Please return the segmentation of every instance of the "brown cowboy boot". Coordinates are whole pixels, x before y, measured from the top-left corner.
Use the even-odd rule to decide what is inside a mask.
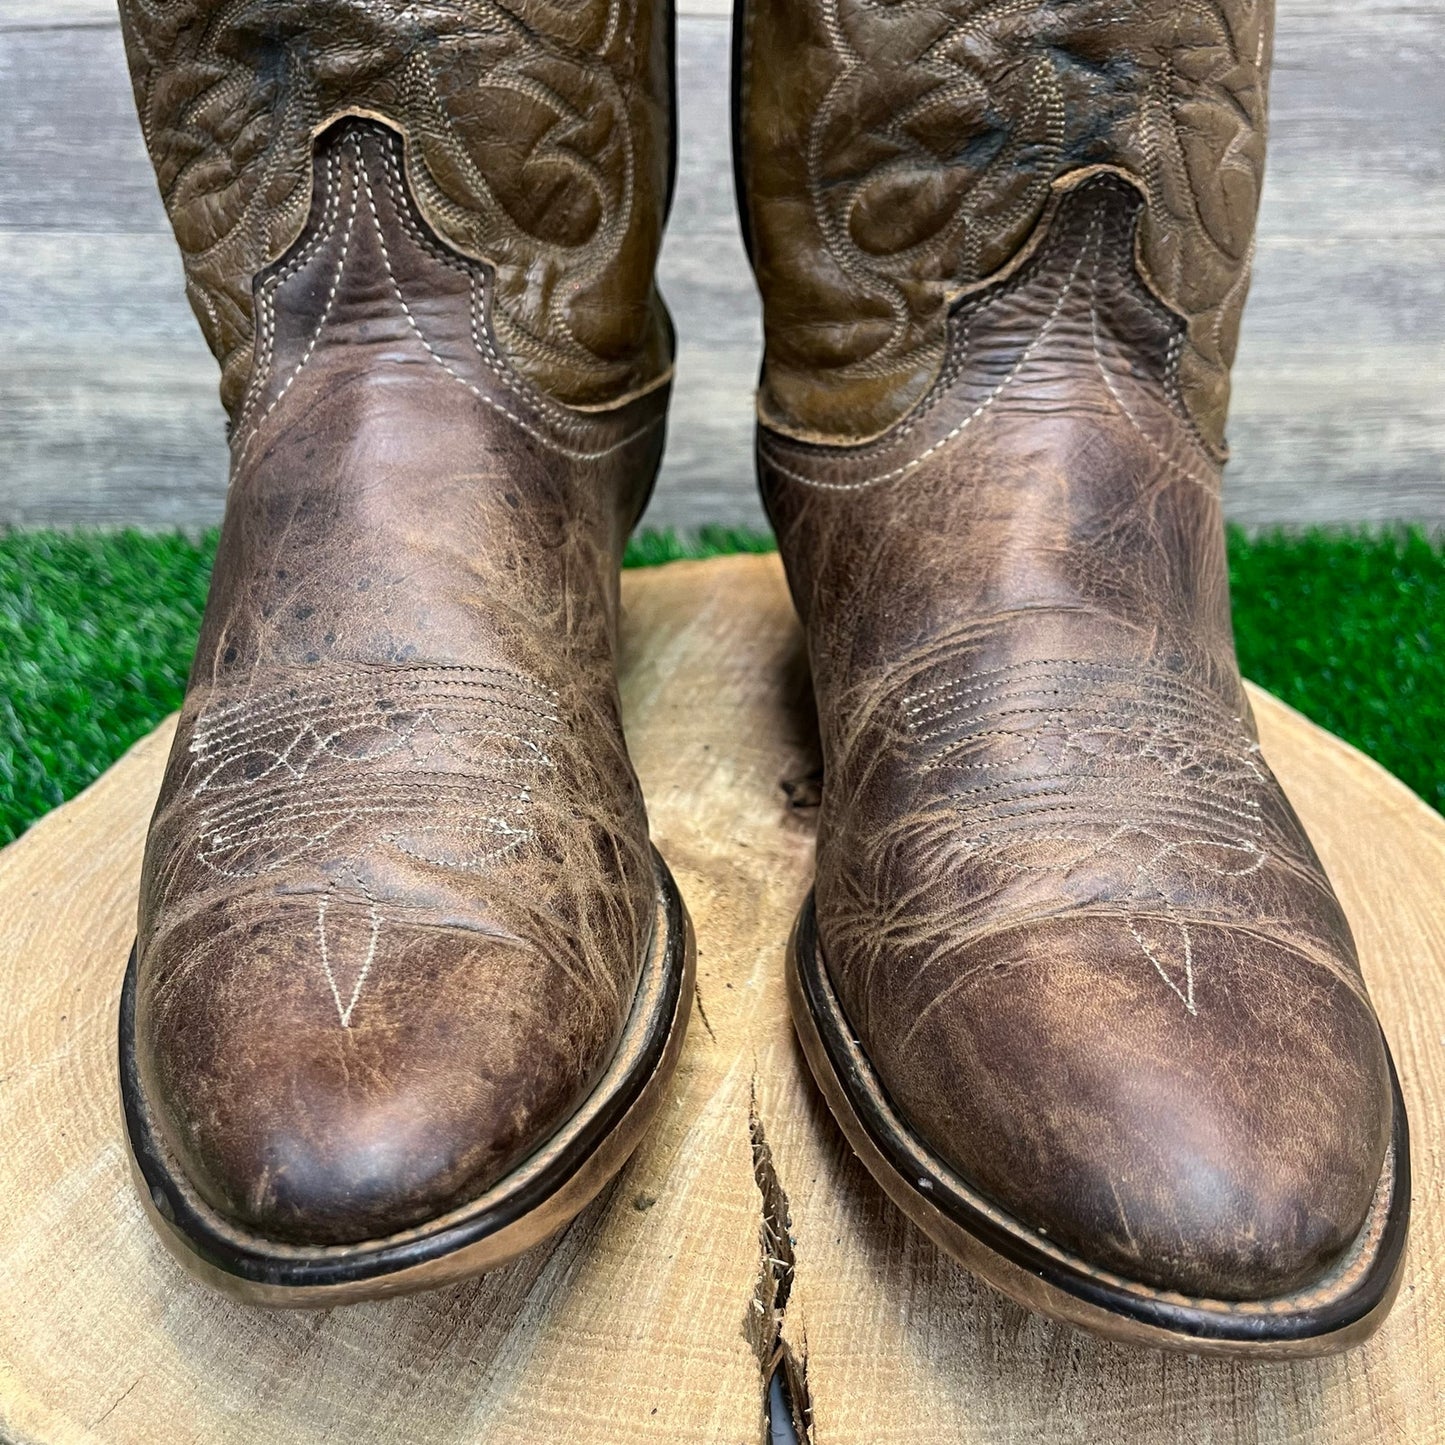
[[[1322,1352],[1364,1339],[1382,1319],[1398,1282],[1408,1211],[1407,1121],[1345,918],[1290,806],[1261,756],[1233,650],[1219,487],[1228,376],[1245,291],[1263,155],[1269,0],[945,1],[926,7],[869,0],[749,0],[740,45],[740,181],[767,327],[758,466],[810,650],[826,760],[815,889],[796,930],[789,968],[796,1021],[813,1071],[852,1144],[896,1203],[946,1251],[1026,1305],[1122,1339],[1225,1353]]]
[[[185,260],[189,296],[222,366],[233,456],[231,491],[196,661],[146,851],[137,941],[121,1004],[121,1070],[126,1122],[143,1194],[168,1245],[212,1284],[258,1303],[327,1304],[438,1284],[503,1262],[563,1224],[600,1191],[639,1140],[677,1058],[690,1001],[690,931],[670,874],[650,846],[642,798],[624,746],[614,673],[620,553],[659,465],[671,366],[671,329],[652,282],[669,182],[669,20],[651,0],[383,3],[336,0],[191,0],[163,7],[121,0],[143,127]]]

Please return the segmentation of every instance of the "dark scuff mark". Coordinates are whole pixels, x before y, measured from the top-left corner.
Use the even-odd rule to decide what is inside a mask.
[[[788,808],[797,811],[816,809],[821,805],[823,778],[822,767],[816,767],[806,772],[782,779],[780,785],[788,800]]]

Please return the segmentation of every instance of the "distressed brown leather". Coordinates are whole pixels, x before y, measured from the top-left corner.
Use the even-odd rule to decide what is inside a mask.
[[[741,161],[755,269],[766,304],[767,360],[760,401],[766,423],[807,440],[858,441],[894,425],[935,382],[947,354],[949,304],[1001,270],[1034,231],[1057,177],[1093,164],[1115,164],[1137,178],[1148,199],[1139,232],[1140,259],[1157,292],[1186,319],[1179,363],[1180,393],[1211,450],[1221,455],[1228,384],[1248,275],[1263,166],[1266,83],[1274,14],[1269,0],[942,0],[925,6],[868,0],[751,0],[744,16]]]
[[[1223,385],[1204,387],[1201,358],[1228,359],[1257,180],[1258,90],[1268,12],[1246,5],[891,6],[792,0],[754,8],[743,157],[770,339],[764,415],[839,434],[874,432],[921,390],[907,414],[866,443],[824,446],[761,425],[759,473],[808,640],[826,760],[815,879],[818,947],[849,1024],[907,1125],[976,1190],[1086,1264],[1148,1287],[1225,1300],[1268,1298],[1306,1284],[1339,1259],[1360,1229],[1381,1173],[1393,1115],[1387,1060],[1346,921],[1300,824],[1261,755],[1233,650],[1216,450]],[[1146,152],[1121,145],[1153,133],[1146,96],[1159,67],[1142,67],[1135,42],[1167,8],[1182,35],[1222,27],[1236,38],[1229,68],[1176,52],[1172,80],[1221,69],[1251,76],[1228,126],[1186,95],[1169,102],[1191,160],[1197,225],[1180,227]],[[871,257],[908,256],[908,272],[846,267],[819,225],[802,155],[840,167],[845,149],[806,143],[844,133],[843,115],[861,120],[848,144],[874,158],[827,182],[831,204],[883,237]],[[1057,147],[1024,146],[995,113],[1019,113],[1013,91],[1040,67],[1023,63],[1000,91],[982,62],[1003,35],[1061,70]],[[930,67],[901,81],[929,35],[933,68],[960,65],[948,104],[919,95]],[[947,113],[950,150],[924,166],[915,131]],[[776,49],[780,33],[795,38],[800,85],[788,90]],[[860,55],[852,90],[833,79],[843,35]],[[1229,294],[1215,243],[1238,259]]]
[[[122,24],[142,126],[185,263],[189,299],[223,370],[222,397],[233,415],[248,382],[255,322],[251,280],[295,242],[309,213],[313,138],[341,116],[363,113],[387,121],[407,136],[406,175],[421,216],[454,249],[493,268],[494,332],[512,364],[547,394],[575,405],[605,405],[657,382],[671,366],[670,329],[652,282],[670,183],[671,10],[650,0],[510,0],[506,7],[483,0],[170,0],[119,0]]]
[[[269,1239],[332,1244],[384,1236],[469,1201],[536,1147],[585,1095],[612,1055],[633,1000],[656,906],[646,818],[621,731],[614,672],[620,551],[652,481],[662,448],[666,387],[584,413],[539,393],[496,342],[494,272],[460,256],[431,232],[410,195],[399,135],[360,120],[329,131],[318,146],[309,218],[294,248],[256,280],[257,360],[236,405],[232,486],[199,648],[146,852],[138,934],[137,1051],[142,1085],[183,1173],[211,1206]]]

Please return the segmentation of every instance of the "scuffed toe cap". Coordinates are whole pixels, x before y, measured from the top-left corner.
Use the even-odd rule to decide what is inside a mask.
[[[1246,930],[1189,924],[1187,971],[1167,951],[1182,939],[1173,921],[1153,939],[1150,920],[1097,915],[1034,923],[991,935],[911,984],[910,1027],[863,1038],[884,1087],[915,1132],[980,1193],[1091,1266],[1151,1287],[1219,1300],[1261,1299],[1288,1293],[1325,1273],[1360,1232],[1380,1176],[1392,1121],[1388,1067],[1377,1022],[1351,971]]]
[[[365,906],[305,896],[257,911],[234,905],[206,911],[167,933],[145,961],[137,1009],[137,1063],[149,1105],[178,1167],[205,1202],[236,1224],[267,1239],[303,1245],[359,1244],[414,1227],[476,1198],[536,1148],[568,1117],[606,1066],[623,1023],[623,1013],[527,942],[461,927],[376,918]]]

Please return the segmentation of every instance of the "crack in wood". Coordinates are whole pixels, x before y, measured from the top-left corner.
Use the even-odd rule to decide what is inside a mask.
[[[812,1413],[806,1374],[806,1339],[796,1350],[785,1334],[786,1315],[794,1283],[796,1259],[788,1197],[777,1171],[758,1107],[755,1079],[750,1092],[749,1127],[754,1176],[761,1196],[762,1208],[760,1230],[761,1260],[756,1289],[744,1331],[759,1360],[763,1382],[763,1414],[769,1425],[769,1438],[775,1442],[788,1440],[776,1415],[776,1404],[781,1404],[789,1416],[796,1445],[810,1445]]]

